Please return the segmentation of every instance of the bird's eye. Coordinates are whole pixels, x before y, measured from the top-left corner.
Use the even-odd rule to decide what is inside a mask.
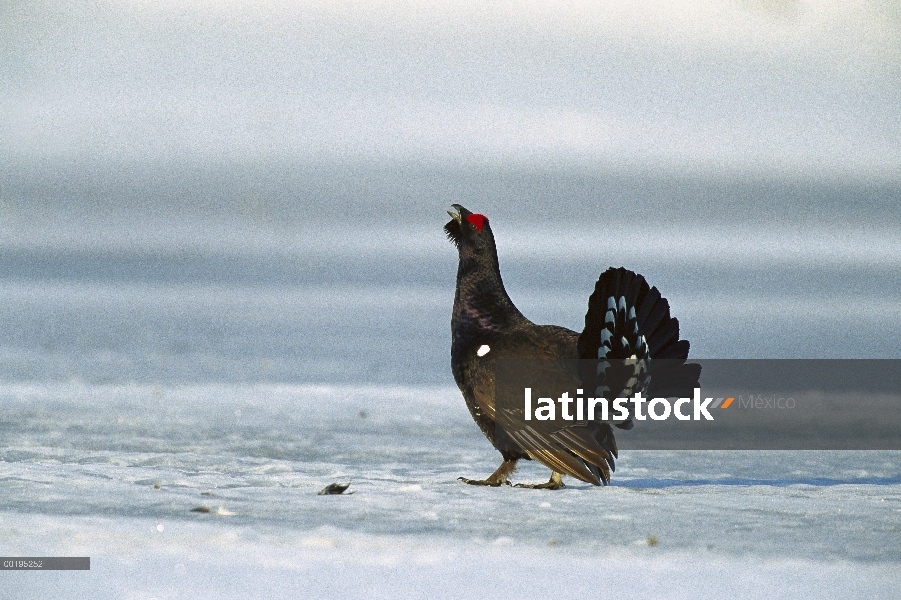
[[[472,230],[474,230],[476,229],[476,225],[472,223],[469,224],[469,225]]]

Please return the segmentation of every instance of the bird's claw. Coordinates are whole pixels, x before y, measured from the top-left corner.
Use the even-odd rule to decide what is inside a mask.
[[[507,478],[502,481],[478,480],[474,480],[463,477],[458,477],[458,480],[470,485],[486,486],[495,487],[499,487],[502,485],[512,486],[512,484]]]
[[[558,483],[553,481],[551,481],[541,484],[517,484],[513,487],[529,489],[542,489],[555,490],[565,488],[566,486],[563,482]]]

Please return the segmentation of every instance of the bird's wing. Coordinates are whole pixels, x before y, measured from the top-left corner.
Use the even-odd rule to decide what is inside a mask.
[[[473,387],[476,400],[481,410],[495,421],[496,443],[500,448],[505,441],[551,469],[597,485],[608,482],[613,462],[613,455],[598,442],[583,422],[575,422],[570,426],[561,426],[559,421],[525,421],[522,400],[523,390],[518,390],[516,398],[497,400],[497,393],[507,393],[509,390],[498,390],[495,381],[496,361],[505,359],[528,360],[530,379],[557,396],[564,389],[574,393],[581,385],[573,357],[576,333],[561,328],[545,331],[537,326],[534,331],[512,336],[495,343],[489,354],[494,354],[492,365],[479,370],[480,378]]]

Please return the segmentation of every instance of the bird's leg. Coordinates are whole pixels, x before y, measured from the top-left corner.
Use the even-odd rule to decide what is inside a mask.
[[[554,490],[566,487],[562,480],[562,474],[553,470],[550,479],[548,482],[541,484],[516,484],[516,487],[534,489],[547,489]]]
[[[488,486],[497,487],[503,484],[512,485],[507,477],[516,470],[516,459],[509,460],[506,458],[494,473],[484,480],[473,480],[462,477],[457,478],[465,483],[472,485]]]

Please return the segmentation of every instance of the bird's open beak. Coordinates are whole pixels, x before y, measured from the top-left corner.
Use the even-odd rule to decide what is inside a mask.
[[[462,217],[460,209],[463,208],[459,205],[454,204],[456,205],[452,205],[456,212],[447,211],[450,217],[459,224],[462,224]]]

